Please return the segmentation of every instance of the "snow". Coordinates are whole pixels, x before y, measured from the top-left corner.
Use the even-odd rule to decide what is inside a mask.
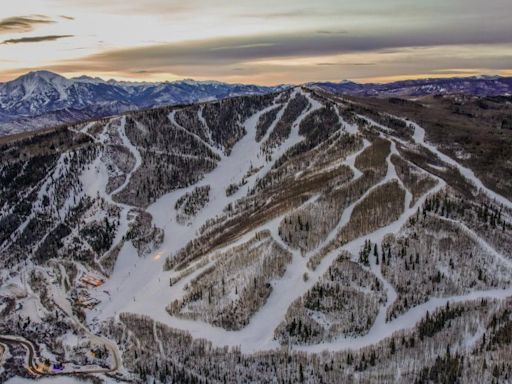
[[[220,158],[224,157],[224,153],[209,143],[205,141],[195,133],[191,132],[180,125],[177,122],[175,118],[176,110],[174,110],[170,113],[169,113],[168,117],[172,124],[177,128],[181,130],[185,133],[193,137],[198,141],[205,145],[207,147],[214,153],[216,153]]]
[[[142,158],[139,151],[130,141],[126,135],[125,127],[126,123],[126,118],[127,117],[123,116],[118,127],[117,131],[122,141],[123,146],[134,156],[135,160],[135,165],[126,176],[124,181],[122,185],[121,185],[115,190],[110,193],[111,196],[125,189],[131,180],[131,176],[135,173],[142,163]]]
[[[267,162],[260,154],[260,145],[255,140],[257,124],[261,115],[277,106],[274,104],[250,117],[244,124],[247,133],[233,148],[229,157],[223,156],[215,169],[196,185],[166,194],[148,208],[148,212],[152,214],[156,225],[164,229],[165,233],[164,241],[160,248],[147,258],[143,259],[138,258],[132,246],[125,246],[119,255],[118,262],[122,267],[115,269],[112,278],[101,288],[113,292],[123,292],[122,297],[114,294],[115,299],[102,302],[91,314],[91,318],[104,319],[124,311],[144,314],[151,313],[152,317],[188,330],[195,328],[214,333],[214,327],[198,322],[170,317],[164,308],[168,303],[182,293],[181,289],[186,282],[209,265],[203,267],[174,286],[169,287],[169,272],[162,271],[162,266],[166,256],[178,250],[187,243],[206,220],[222,213],[225,206],[237,198],[237,194],[227,197],[225,191],[226,186],[241,179],[247,172],[251,165],[255,167],[264,166],[259,172],[249,178],[249,186],[256,180],[257,175],[261,176],[270,170],[273,162]],[[209,204],[192,220],[190,226],[185,227],[177,224],[173,213],[176,200],[185,193],[191,191],[195,186],[211,185]],[[300,92],[309,99],[310,107],[301,114],[294,123],[290,135],[282,145],[275,150],[273,158],[277,159],[286,151],[302,139],[298,132],[299,123],[310,113],[323,106],[299,88],[293,92]],[[287,283],[286,287],[276,287],[274,292],[293,291],[293,287],[297,280],[302,281],[306,260],[295,253],[294,260],[283,278],[274,284]],[[265,313],[256,315],[247,328],[248,343],[255,344],[262,332],[268,333],[268,319],[258,320],[267,316]],[[289,299],[276,294],[271,296],[270,300],[281,300],[279,312],[275,311],[275,305],[264,306],[272,312],[273,322],[277,325],[281,320],[279,313],[284,314],[289,304]],[[278,218],[258,229],[270,228],[276,241],[280,241],[277,235]],[[225,331],[217,329],[220,341]],[[235,341],[240,335],[235,333]],[[169,118],[174,121],[172,113]]]
[[[222,155],[221,159],[216,168],[195,185],[174,191],[163,196],[146,209],[153,217],[155,225],[165,230],[164,241],[160,248],[147,258],[139,259],[133,247],[124,246],[119,255],[118,262],[124,267],[118,272],[114,271],[114,276],[101,288],[114,292],[123,292],[122,298],[117,295],[115,300],[101,303],[91,315],[101,320],[117,314],[133,301],[147,305],[152,308],[132,309],[133,304],[129,306],[130,310],[140,313],[152,313],[156,307],[160,307],[167,318],[167,313],[163,308],[169,303],[172,298],[169,285],[169,273],[163,271],[163,264],[167,256],[183,247],[187,243],[206,220],[222,213],[225,206],[236,199],[236,195],[226,197],[225,189],[228,185],[241,178],[246,173],[250,166],[258,161],[259,144],[254,141],[256,126],[260,116],[272,107],[270,107],[250,117],[245,123],[247,133],[233,148],[229,157]],[[177,200],[184,194],[191,191],[196,187],[210,185],[210,200],[206,207],[193,219],[190,226],[182,226],[176,222],[174,208]],[[170,114],[169,118],[174,122],[174,115]],[[140,287],[144,287],[143,293]]]
[[[505,197],[486,187],[478,177],[474,173],[471,169],[463,166],[437,149],[434,145],[430,144],[425,141],[425,130],[416,123],[412,122],[408,122],[414,129],[414,133],[413,138],[417,144],[421,144],[438,156],[441,160],[458,169],[462,175],[488,196],[500,204],[512,209],[512,202]]]
[[[119,263],[122,265],[103,288],[123,291],[123,297],[103,303],[93,312],[100,320],[124,311],[145,314],[150,313],[153,318],[171,326],[189,331],[195,337],[205,338],[220,346],[226,345],[241,346],[243,351],[253,351],[280,347],[273,337],[273,331],[282,320],[291,302],[306,292],[326,270],[337,255],[337,251],[327,256],[315,271],[307,271],[311,276],[307,282],[303,281],[303,275],[307,268],[308,257],[302,257],[298,251],[292,250],[292,261],[282,278],[272,282],[273,290],[266,303],[252,318],[247,326],[239,331],[227,331],[201,321],[195,321],[171,317],[165,310],[165,305],[183,295],[183,286],[195,276],[210,265],[209,263],[169,288],[168,274],[161,271],[162,254],[169,254],[186,244],[200,224],[210,217],[215,217],[234,197],[226,197],[224,187],[241,178],[250,166],[264,166],[258,173],[262,175],[269,170],[272,164],[259,157],[259,145],[255,141],[255,128],[260,115],[276,106],[272,106],[252,116],[245,124],[247,134],[235,145],[229,158],[223,157],[217,168],[196,185],[210,185],[212,189],[210,193],[211,199],[207,206],[193,221],[191,227],[184,227],[175,225],[172,213],[176,200],[186,191],[190,191],[192,187],[171,193],[161,198],[147,210],[153,215],[157,226],[164,228],[166,235],[161,248],[149,259],[137,261],[134,249],[122,250]],[[301,90],[295,88],[294,93],[301,92],[309,99],[310,107],[302,113],[293,125],[290,137],[273,153],[276,159],[292,146],[301,140],[298,131],[299,123],[309,114],[323,106]],[[252,236],[257,230],[269,229],[273,238],[285,249],[289,248],[281,240],[278,234],[278,227],[282,217],[278,217],[251,232],[244,237]],[[343,212],[339,225],[329,236],[334,236],[338,228],[344,225],[349,221],[351,213],[356,204],[367,196],[373,188]],[[397,177],[388,158],[388,172],[385,178],[379,185]],[[347,163],[353,168],[355,177],[360,177],[362,173],[353,166],[357,153],[347,158]],[[354,250],[358,250],[363,239],[349,244]],[[362,150],[370,144],[365,141]],[[382,230],[380,236],[389,232]],[[383,308],[381,318],[386,313]],[[409,216],[403,214],[404,220]]]
[[[333,342],[317,344],[318,345],[294,347],[294,349],[315,353],[326,351],[334,351],[342,349],[359,349],[379,342],[392,335],[398,331],[411,328],[420,320],[425,316],[426,312],[433,313],[437,308],[445,307],[447,302],[451,304],[472,300],[476,300],[485,298],[500,299],[504,299],[512,295],[512,288],[507,289],[498,289],[482,291],[474,291],[465,295],[453,296],[445,298],[432,298],[426,302],[411,309],[402,315],[387,323],[383,322],[376,323],[369,333],[361,337],[355,338],[341,338]]]
[[[44,378],[40,378],[35,381],[32,379],[22,378],[16,376],[6,381],[5,384],[33,384],[35,382],[39,384],[84,384],[83,380],[75,378],[71,376],[55,376]]]
[[[433,175],[440,182],[411,206],[412,196],[397,176],[396,171],[390,160],[391,154],[398,154],[395,143],[391,142],[391,152],[386,160],[387,170],[385,177],[344,210],[337,225],[316,250],[320,249],[335,237],[338,230],[348,223],[354,208],[376,188],[393,180],[397,181],[406,193],[403,212],[396,221],[367,235],[352,241],[326,255],[313,272],[306,266],[315,250],[302,256],[299,251],[289,249],[278,234],[278,226],[283,217],[278,217],[245,234],[224,248],[224,250],[248,240],[258,231],[269,230],[274,241],[292,253],[292,260],[282,277],[271,282],[273,289],[265,304],[255,313],[246,327],[237,331],[228,331],[205,322],[179,318],[169,315],[165,308],[170,302],[183,296],[185,286],[215,261],[215,256],[197,262],[198,268],[170,287],[169,278],[176,273],[162,270],[167,257],[180,249],[196,236],[199,229],[207,220],[222,214],[225,206],[241,197],[246,187],[250,188],[269,171],[276,160],[303,138],[298,134],[300,122],[308,115],[324,105],[312,98],[306,90],[294,88],[290,100],[299,92],[308,99],[309,105],[292,125],[291,133],[281,145],[273,149],[272,161],[262,154],[261,147],[277,124],[288,104],[275,101],[267,108],[256,113],[243,123],[247,134],[235,144],[228,157],[208,139],[204,139],[180,126],[176,121],[174,111],[167,116],[173,124],[206,145],[220,157],[217,167],[196,184],[164,195],[146,209],[153,216],[154,224],[165,231],[164,241],[158,249],[146,257],[139,257],[131,242],[124,242],[111,276],[102,287],[91,290],[92,296],[100,299],[101,303],[87,315],[88,324],[93,324],[125,312],[147,315],[167,325],[190,332],[193,337],[207,339],[217,346],[240,346],[243,353],[281,348],[273,336],[274,330],[282,321],[291,303],[310,289],[326,271],[343,249],[356,256],[366,239],[370,239],[373,243],[380,243],[387,233],[397,233],[429,196],[445,187],[446,183]],[[478,291],[465,295],[443,298],[434,298],[412,309],[390,322],[386,322],[386,312],[397,297],[397,292],[383,276],[375,260],[371,257],[369,269],[382,283],[387,299],[380,307],[376,320],[364,337],[340,338],[331,342],[293,348],[311,352],[363,347],[380,341],[399,330],[413,327],[424,314],[446,304],[447,301],[454,302],[485,297],[503,298],[511,294],[511,290]],[[117,132],[123,146],[127,148],[137,161],[122,185],[109,195],[105,191],[108,180],[108,171],[100,156],[80,175],[86,193],[92,197],[100,196],[122,209],[121,221],[115,240],[116,244],[127,231],[130,219],[128,214],[131,207],[113,202],[111,196],[125,188],[142,161],[139,150],[130,142],[125,131],[125,118],[110,121],[97,140],[106,144],[109,129]],[[210,201],[185,227],[176,222],[174,204],[185,193],[206,185],[210,185]],[[485,188],[472,172],[440,152],[432,145],[425,143],[425,131],[413,122],[415,144],[425,146],[447,163],[459,169],[464,176],[494,198],[511,207],[510,201]],[[277,116],[260,143],[256,142],[256,127],[261,115],[280,106]],[[355,166],[355,158],[371,144],[363,138],[363,147],[340,162],[353,170],[353,181],[363,175]],[[247,179],[247,185],[232,196],[226,196],[225,189],[230,184],[239,182],[251,167],[260,170]],[[482,239],[468,229],[464,228],[485,250],[510,267],[511,262],[507,260]],[[360,134],[356,126],[345,123],[338,112],[342,130],[351,134]],[[380,135],[385,137],[392,132],[387,128],[361,116],[381,129]],[[57,301],[69,312],[69,305],[63,298],[53,294]],[[208,134],[209,130],[200,108],[197,115]],[[26,311],[37,319],[37,309],[27,307]],[[303,273],[308,272],[309,279],[304,282]],[[159,340],[155,327],[155,340]],[[307,203],[319,197],[313,196]]]

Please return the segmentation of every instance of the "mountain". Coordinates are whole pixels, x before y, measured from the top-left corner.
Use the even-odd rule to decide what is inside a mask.
[[[160,83],[136,82],[126,82],[82,76],[70,79],[48,71],[38,71],[25,74],[12,81],[0,84],[0,136],[17,133],[68,123],[115,115],[130,110],[168,105],[188,104],[200,101],[214,100],[241,95],[262,94],[284,89],[288,86],[267,87],[254,85],[230,84],[213,81],[204,81],[184,80]],[[386,97],[419,97],[429,95],[465,94],[479,96],[512,95],[512,77],[477,77],[440,79],[426,79],[403,81],[385,84],[361,84],[349,81],[343,81],[339,83],[325,82],[308,83],[308,87],[346,95]]]
[[[213,100],[240,95],[269,93],[284,87],[267,87],[238,84],[229,84],[212,81],[201,81],[185,80],[172,82],[152,83],[119,82],[113,80],[105,81],[101,79],[84,76],[70,79],[48,71],[38,71],[28,73],[12,81],[0,84],[0,135],[12,134],[59,124],[118,114],[124,111],[166,105],[188,104],[199,101]]]
[[[297,87],[277,92],[127,112],[123,114],[0,139],[0,383],[20,374],[32,379],[39,376],[81,374],[81,379],[96,382],[217,383],[461,382],[466,383],[507,382],[511,376],[512,274],[512,127],[510,120],[510,97],[444,96],[415,100],[341,97],[318,89]]]
[[[383,84],[362,84],[349,81],[343,81],[339,83],[327,82],[322,82],[310,83],[309,86],[336,93],[356,96],[395,97],[418,97],[430,95],[464,94],[478,96],[487,96],[512,95],[512,77],[486,76],[478,76],[476,77],[454,78],[442,78],[411,80],[401,81]]]

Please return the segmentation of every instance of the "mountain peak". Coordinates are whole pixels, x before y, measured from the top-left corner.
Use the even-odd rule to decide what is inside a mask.
[[[66,78],[56,73],[50,71],[44,70],[39,70],[35,71],[31,71],[25,74],[20,76],[16,79],[14,81],[22,79],[31,79],[38,78],[46,80],[60,79],[67,80]]]

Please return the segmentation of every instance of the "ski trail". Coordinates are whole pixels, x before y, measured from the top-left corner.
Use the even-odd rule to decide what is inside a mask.
[[[197,236],[197,231],[206,220],[219,216],[227,204],[242,196],[242,189],[228,198],[225,193],[226,185],[241,180],[250,166],[262,167],[260,171],[248,178],[247,188],[255,182],[256,178],[269,172],[274,162],[266,160],[260,153],[261,145],[255,141],[256,127],[261,115],[277,106],[274,104],[254,114],[244,124],[247,134],[235,144],[229,157],[223,154],[216,168],[195,185],[175,191],[163,196],[148,208],[157,226],[165,229],[164,244],[149,257],[143,260],[135,256],[133,247],[127,246],[120,253],[121,265],[116,264],[116,271],[102,288],[123,293],[122,297],[109,302],[103,301],[88,318],[96,316],[100,319],[116,316],[121,312],[150,314],[153,319],[169,326],[190,332],[192,337],[209,340],[214,346],[239,346],[244,353],[282,348],[274,338],[274,331],[283,319],[291,303],[310,289],[326,271],[342,250],[357,254],[366,239],[380,244],[387,233],[397,233],[400,229],[425,201],[427,197],[440,191],[446,184],[436,177],[440,182],[410,206],[412,196],[397,176],[396,170],[390,160],[391,155],[397,153],[396,144],[391,139],[391,151],[386,159],[387,171],[384,178],[366,191],[362,196],[345,209],[337,226],[326,238],[332,240],[339,229],[349,222],[354,207],[376,188],[392,180],[396,179],[406,194],[403,211],[397,220],[364,236],[353,240],[326,255],[314,271],[308,270],[307,263],[312,253],[302,256],[298,250],[292,250],[283,242],[278,234],[278,228],[283,216],[277,217],[250,231],[222,249],[226,249],[247,240],[258,231],[269,230],[274,241],[292,253],[292,260],[282,278],[270,282],[273,288],[266,302],[251,318],[247,326],[237,331],[227,331],[203,321],[178,318],[169,315],[165,309],[166,305],[184,294],[184,287],[195,277],[215,262],[215,258],[210,255],[208,261],[173,285],[169,286],[170,273],[162,270],[162,263],[166,256],[180,249],[191,239]],[[376,320],[366,335],[355,338],[340,338],[327,343],[292,348],[309,352],[358,348],[377,343],[397,331],[412,327],[422,318],[427,310],[432,311],[450,301],[456,302],[482,297],[506,297],[512,290],[494,290],[473,292],[466,295],[443,298],[434,298],[423,304],[415,307],[392,321],[386,323],[386,314],[389,307],[397,298],[397,292],[383,276],[375,260],[371,258],[369,268],[382,283],[387,297],[386,303],[380,307]],[[175,222],[174,206],[177,199],[194,188],[203,185],[211,185],[210,200],[206,207],[195,217],[188,228]],[[308,99],[309,104],[292,125],[290,135],[271,156],[277,159],[303,138],[298,133],[300,124],[307,115],[321,108],[322,104],[300,89],[295,89],[293,93],[300,92]],[[362,149],[346,158],[344,162],[354,172],[352,181],[363,175],[355,166],[355,160],[358,154],[370,145],[365,139]],[[284,103],[261,142],[263,143],[282,116],[288,103]],[[343,129],[350,133],[354,127],[345,125],[338,112]],[[419,133],[415,130],[415,140],[419,144],[425,139]],[[172,112],[168,118],[180,129],[174,118]],[[307,271],[309,279],[305,282],[302,275]],[[203,121],[201,109],[197,114]]]
[[[354,134],[354,135],[359,133],[359,130],[356,124],[350,124],[343,119],[339,110],[339,104],[338,106],[337,104],[335,109],[340,123],[343,129],[350,134]]]
[[[446,221],[450,222],[458,226],[468,235],[474,240],[486,251],[497,259],[503,264],[507,267],[512,270],[512,261],[507,258],[497,251],[486,241],[475,232],[467,226],[462,222],[458,221],[445,217],[439,216],[440,219]]]
[[[265,143],[270,135],[272,131],[274,131],[275,128],[278,123],[281,119],[283,115],[285,110],[289,103],[289,99],[286,103],[284,103],[278,112],[275,119],[274,120],[267,130],[265,134],[259,141],[261,143]],[[256,142],[256,130],[254,133],[254,139]],[[275,108],[276,104],[274,104]]]
[[[460,173],[474,185],[478,189],[484,192],[487,196],[510,209],[512,209],[512,202],[505,197],[486,187],[478,177],[474,173],[472,170],[460,164],[437,149],[434,145],[430,144],[425,141],[425,130],[415,122],[407,121],[414,129],[413,139],[416,143],[425,147],[438,156],[444,162],[458,169]]]
[[[360,349],[378,343],[391,336],[396,332],[412,328],[425,316],[426,312],[433,313],[437,308],[445,307],[447,302],[451,304],[467,301],[487,298],[492,299],[504,299],[512,295],[512,288],[506,289],[498,289],[479,291],[474,291],[470,293],[462,295],[443,298],[432,298],[426,302],[412,308],[402,315],[387,323],[379,323],[378,328],[373,329],[367,334],[361,337],[353,338],[342,338],[335,341],[306,346],[293,346],[293,350],[298,350],[310,353],[320,353],[325,351],[354,350]]]
[[[178,129],[193,137],[198,141],[208,148],[214,153],[218,155],[221,159],[225,157],[225,156],[224,152],[223,152],[206,141],[196,134],[187,130],[176,121],[175,117],[177,110],[173,110],[173,111],[169,113],[168,117],[172,124]],[[204,123],[206,124],[206,120]],[[202,118],[202,113],[201,116]]]
[[[214,141],[212,137],[210,128],[209,128],[208,124],[203,115],[204,105],[199,108],[198,113],[198,118],[202,125],[205,133],[208,138],[208,140],[211,144],[212,146],[216,147]],[[221,155],[220,155],[222,159],[223,152]]]
[[[122,141],[124,147],[128,149],[130,153],[134,156],[135,160],[135,164],[131,170],[126,176],[123,184],[110,193],[109,195],[112,196],[124,190],[131,180],[132,175],[139,169],[142,163],[142,159],[141,155],[139,151],[131,142],[127,137],[125,128],[126,122],[126,118],[127,117],[123,116],[117,129],[119,135]]]
[[[69,126],[68,125],[68,130],[69,130],[77,134],[81,134],[86,136],[90,138],[94,143],[98,144],[102,144],[101,141],[88,132],[88,129],[95,124],[92,122],[87,124],[82,128],[83,129],[78,130],[73,127]]]
[[[258,159],[259,149],[259,144],[254,141],[254,133],[260,116],[273,107],[271,106],[254,114],[243,123],[247,134],[234,145],[229,156],[222,156],[215,169],[208,173],[197,183],[188,187],[173,191],[161,197],[154,203],[148,207],[147,212],[152,215],[154,224],[165,231],[164,240],[160,247],[149,256],[145,258],[139,258],[131,246],[125,244],[118,257],[113,275],[97,293],[99,297],[103,297],[102,303],[89,315],[90,319],[105,319],[118,313],[126,308],[135,313],[151,313],[157,309],[162,310],[162,314],[169,317],[164,307],[171,301],[174,287],[169,286],[170,272],[163,270],[163,263],[168,256],[185,246],[190,240],[198,235],[198,231],[207,220],[222,214],[225,206],[238,198],[237,194],[226,196],[225,189],[229,184],[242,178],[246,171],[253,164],[265,160]],[[176,212],[174,208],[177,200],[184,194],[192,191],[195,187],[210,185],[209,203],[194,217],[189,226],[184,226],[176,222],[175,217]],[[111,301],[102,296],[101,290],[126,293],[122,296]]]

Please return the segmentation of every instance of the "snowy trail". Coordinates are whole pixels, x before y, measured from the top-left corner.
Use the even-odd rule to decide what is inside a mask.
[[[407,121],[414,129],[414,133],[413,138],[416,143],[422,145],[438,156],[443,161],[452,166],[456,167],[464,177],[470,181],[474,185],[492,199],[505,206],[510,209],[512,209],[512,202],[505,197],[486,187],[478,177],[474,173],[471,169],[463,166],[437,149],[434,145],[430,144],[425,141],[425,130],[416,123]]]
[[[195,133],[191,132],[180,125],[176,120],[175,116],[177,111],[175,110],[174,110],[170,113],[169,113],[168,117],[172,124],[178,129],[193,137],[208,148],[214,153],[218,155],[221,159],[225,157],[224,153],[210,143],[207,142]],[[204,122],[204,118],[202,118],[202,113],[200,118]],[[206,124],[206,122],[203,123]]]
[[[205,221],[221,214],[225,206],[243,196],[258,178],[270,171],[273,163],[260,154],[261,146],[282,116],[289,101],[284,103],[264,137],[259,143],[255,141],[257,124],[261,115],[280,104],[275,103],[251,116],[244,124],[247,133],[233,148],[229,157],[223,154],[216,168],[195,185],[166,194],[148,208],[156,225],[165,231],[164,243],[148,258],[139,258],[131,243],[126,243],[121,251],[112,276],[101,289],[115,293],[115,299],[105,299],[88,317],[89,321],[103,320],[123,312],[150,314],[153,319],[169,326],[187,331],[195,338],[201,338],[211,341],[214,346],[239,346],[244,353],[248,353],[280,348],[279,344],[273,337],[275,329],[283,319],[291,303],[310,289],[327,270],[343,249],[356,256],[367,238],[379,245],[387,233],[397,233],[407,221],[424,203],[427,197],[443,189],[447,183],[436,177],[440,182],[422,196],[411,207],[412,195],[399,179],[390,158],[394,154],[398,154],[395,143],[391,139],[391,151],[386,159],[387,169],[385,177],[367,190],[364,194],[345,209],[337,226],[316,249],[320,249],[334,238],[339,229],[348,223],[355,207],[376,188],[392,180],[397,180],[406,193],[403,210],[397,221],[352,241],[326,255],[314,271],[307,269],[307,263],[314,251],[302,256],[299,251],[290,249],[280,238],[278,230],[282,215],[250,231],[223,248],[223,251],[246,241],[258,231],[269,230],[274,240],[292,253],[292,260],[282,278],[271,282],[273,289],[265,304],[254,314],[245,328],[237,331],[229,331],[202,321],[177,318],[168,314],[165,308],[171,301],[181,298],[188,283],[216,261],[213,257],[173,285],[169,287],[169,278],[173,273],[162,269],[165,258],[185,245],[197,235],[197,231]],[[445,305],[447,301],[455,302],[485,297],[502,298],[512,294],[512,290],[494,290],[473,292],[466,295],[433,299],[412,309],[390,322],[386,322],[386,314],[389,307],[397,299],[397,292],[382,275],[379,265],[371,257],[369,269],[382,283],[388,300],[381,307],[374,323],[366,335],[358,338],[341,338],[329,343],[293,347],[298,350],[313,352],[359,348],[381,341],[399,330],[410,328],[429,311]],[[206,207],[198,213],[189,226],[179,225],[175,220],[174,204],[183,194],[203,185],[210,185],[210,200]],[[307,115],[324,106],[300,89],[295,89],[307,97],[310,104],[292,125],[291,133],[281,146],[274,149],[273,158],[277,159],[303,138],[297,133],[300,123]],[[250,167],[262,168],[247,179],[248,183],[235,194],[227,197],[225,191],[226,186],[240,181]],[[343,163],[353,171],[352,181],[362,176],[362,172],[355,167],[355,158],[371,144],[364,139],[363,148],[347,157]],[[414,140],[421,145],[430,146],[424,143],[424,132],[421,127],[415,127]],[[358,129],[344,122],[338,112],[343,129],[350,133],[357,133]],[[304,282],[303,273],[308,272],[309,279]],[[171,113],[169,117],[174,124],[179,127]],[[199,118],[203,121],[202,110],[198,110]],[[387,136],[389,130],[382,129]]]
[[[342,117],[339,109],[339,105],[337,105],[335,109],[338,116],[339,121],[345,131],[351,134],[358,134],[359,132],[359,130],[356,124],[351,124],[345,121]]]
[[[481,237],[474,231],[468,227],[462,222],[457,221],[444,217],[440,216],[439,219],[450,222],[460,227],[468,235],[474,240],[486,251],[498,260],[504,265],[512,270],[512,261],[507,258],[500,253],[495,250],[490,244]]]
[[[409,310],[404,314],[387,323],[380,323],[370,332],[364,336],[355,338],[343,338],[330,342],[307,346],[296,346],[292,349],[299,350],[311,353],[319,353],[325,351],[334,351],[350,349],[354,350],[363,348],[377,343],[399,331],[413,328],[417,322],[423,318],[428,310],[431,313],[440,307],[445,307],[447,302],[451,304],[472,300],[476,300],[485,298],[490,299],[504,299],[512,295],[512,288],[506,289],[497,289],[481,291],[474,291],[468,294],[443,298],[433,298],[424,303]]]
[[[99,140],[88,132],[89,128],[94,125],[94,121],[90,123],[86,124],[82,129],[78,130],[71,126],[67,127],[69,128],[67,129],[77,134],[81,134],[86,136],[90,138],[93,142],[98,144],[102,144]]]
[[[247,134],[233,147],[230,156],[223,156],[214,170],[209,173],[200,181],[194,185],[168,193],[159,199],[146,210],[152,215],[156,226],[163,228],[165,232],[164,241],[159,248],[151,256],[144,258],[139,258],[131,244],[125,244],[119,255],[113,274],[101,289],[113,292],[121,292],[125,294],[113,300],[103,297],[103,301],[91,314],[91,318],[105,319],[117,314],[128,306],[132,312],[141,313],[150,313],[157,309],[162,309],[165,316],[169,317],[164,308],[173,298],[169,283],[170,271],[163,271],[163,264],[167,256],[185,246],[197,233],[202,224],[207,220],[221,214],[225,206],[239,197],[239,192],[231,196],[226,196],[225,189],[228,185],[241,179],[251,165],[257,164],[265,160],[259,158],[259,145],[254,139],[258,120],[261,115],[275,106],[273,105],[250,117],[244,124]],[[210,185],[209,204],[198,213],[189,226],[184,226],[176,223],[174,206],[181,196],[197,187]],[[151,308],[139,309],[137,305],[147,305]]]
[[[273,337],[274,330],[283,319],[290,304],[297,298],[301,296],[314,285],[319,277],[323,275],[342,249],[346,249],[353,254],[357,254],[365,239],[369,238],[376,242],[380,242],[387,233],[398,230],[425,200],[429,192],[412,207],[405,210],[397,221],[364,237],[356,239],[342,247],[328,254],[314,271],[309,271],[306,266],[308,258],[300,256],[299,251],[292,251],[292,262],[288,267],[284,276],[280,279],[272,283],[273,290],[266,303],[251,319],[249,324],[240,331],[227,331],[202,321],[182,319],[170,316],[162,306],[150,308],[146,307],[146,311],[151,310],[152,318],[170,326],[189,331],[193,337],[207,339],[217,346],[240,346],[243,352],[248,353],[265,350],[279,348],[279,344]],[[256,229],[259,230],[270,229],[273,238],[281,245],[289,249],[280,239],[278,233],[278,226],[281,218],[277,218]],[[385,308],[379,313],[379,317],[369,334],[379,333],[381,328],[385,322]],[[369,192],[367,193],[345,210],[342,222],[348,222],[353,209]],[[380,184],[393,180],[397,176],[389,160],[387,174]],[[396,294],[390,285],[383,278],[388,295],[388,303],[392,303]],[[145,312],[138,304],[125,309],[130,312],[143,313]],[[307,282],[303,281],[303,274],[306,270],[310,276]],[[433,189],[437,191],[441,186]],[[180,282],[182,286],[186,282]]]
[[[386,323],[386,318],[388,310],[393,303],[397,300],[398,294],[395,289],[383,275],[380,264],[377,264],[376,260],[373,257],[369,259],[370,265],[370,270],[380,281],[383,285],[386,296],[386,300],[385,304],[381,306],[374,323],[367,334],[379,333],[381,325]],[[391,161],[391,156],[394,154],[398,154],[395,143],[391,141],[390,153],[386,160],[388,165],[388,173],[386,178],[390,180],[397,180],[402,189],[405,191],[404,209],[402,216],[406,218],[410,217],[410,214],[406,214],[408,210],[415,207],[411,207],[412,195],[410,191],[405,186],[398,177],[394,166]],[[370,240],[378,244],[382,244],[383,236],[376,239],[374,236],[370,236]],[[353,248],[352,255],[356,256],[358,249]],[[424,197],[430,194],[428,191]],[[363,245],[361,244],[359,248]]]
[[[119,136],[121,137],[123,146],[134,156],[135,160],[135,164],[128,174],[126,175],[124,183],[109,194],[112,196],[121,191],[124,190],[131,180],[132,175],[138,170],[142,163],[142,159],[141,155],[139,151],[131,142],[127,137],[125,128],[126,122],[126,118],[127,117],[123,116],[117,129]]]

